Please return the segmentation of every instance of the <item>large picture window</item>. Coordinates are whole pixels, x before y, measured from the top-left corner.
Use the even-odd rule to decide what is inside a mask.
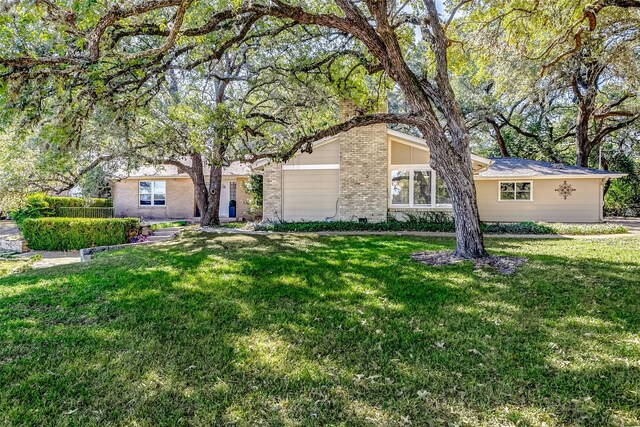
[[[532,182],[499,182],[499,201],[532,201]]]
[[[451,204],[451,198],[446,187],[445,180],[439,177],[436,180],[436,204],[441,205],[447,205]]]
[[[139,206],[166,206],[166,181],[139,181]]]
[[[441,205],[449,206],[452,203],[443,180],[437,177],[435,171],[429,169],[415,168],[410,168],[406,169],[391,170],[391,204],[396,206],[411,207],[421,207]]]
[[[392,171],[391,178],[391,184],[392,204],[401,205],[408,205],[410,202],[410,178],[409,171],[403,170],[399,170],[397,171]]]

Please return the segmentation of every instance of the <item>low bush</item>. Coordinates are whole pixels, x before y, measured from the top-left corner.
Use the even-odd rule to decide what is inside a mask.
[[[483,231],[487,233],[506,234],[548,234],[571,235],[591,235],[614,234],[624,234],[628,232],[627,228],[621,225],[601,223],[602,224],[581,224],[559,223],[529,222],[522,222],[520,223],[507,223],[483,224]]]
[[[112,202],[110,199],[98,198],[86,198],[54,196],[44,196],[45,200],[54,211],[53,216],[60,216],[59,208],[74,207],[112,207]]]
[[[60,208],[79,207],[112,207],[111,199],[93,198],[88,199],[73,197],[50,196],[42,193],[34,193],[26,196],[22,207],[11,212],[10,215],[20,226],[25,219],[29,218],[52,217],[61,216]]]
[[[140,226],[140,220],[136,218],[111,218],[107,219],[81,218],[29,218],[24,220],[22,224],[22,232],[30,248],[36,250],[76,250],[90,247],[122,244],[126,243],[132,234],[136,234]]]
[[[54,216],[55,210],[50,206],[46,195],[39,193],[34,193],[26,196],[23,207],[10,212],[11,219],[12,217],[21,228],[23,221],[29,218],[37,218]]]
[[[363,223],[352,221],[325,221],[303,222],[288,222],[261,224],[256,225],[256,230],[280,232],[316,232],[339,231],[417,231],[440,232],[454,232],[455,228],[453,221],[444,216],[430,217],[409,217],[405,222],[390,218],[387,222]],[[616,234],[623,234],[629,232],[625,226],[611,224],[576,224],[529,222],[521,222],[519,223],[505,223],[485,224],[481,225],[483,232],[495,234],[535,234],[539,235],[546,234],[583,235]]]
[[[487,233],[508,234],[556,234],[555,229],[548,224],[538,222],[526,221],[528,222],[512,223],[502,223],[482,224],[483,232]]]
[[[303,222],[284,222],[278,223],[260,224],[256,226],[256,230],[287,232],[310,232],[333,231],[420,231],[443,232],[455,231],[454,224],[448,216],[440,215],[435,216],[407,215],[407,221],[401,221],[390,217],[386,222],[367,222],[345,221],[325,221]]]

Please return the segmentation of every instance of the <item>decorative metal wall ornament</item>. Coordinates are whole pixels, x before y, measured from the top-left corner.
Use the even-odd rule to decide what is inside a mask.
[[[567,197],[571,196],[574,191],[576,191],[576,189],[574,188],[565,180],[555,191],[566,200],[568,198]]]

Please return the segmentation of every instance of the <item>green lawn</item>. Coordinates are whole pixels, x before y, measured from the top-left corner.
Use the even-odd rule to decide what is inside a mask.
[[[488,240],[492,253],[528,257],[530,262],[513,276],[503,276],[465,264],[434,268],[410,261],[410,252],[452,248],[453,240],[387,237],[352,237],[213,235],[199,234],[178,241],[107,254],[89,262],[0,278],[0,425],[129,425],[133,426],[216,425],[351,425],[596,426],[640,425],[640,239],[546,240]]]
[[[28,269],[30,264],[28,260],[4,260],[0,259],[0,278],[16,272],[24,271]],[[2,290],[0,290],[0,298],[2,295]]]

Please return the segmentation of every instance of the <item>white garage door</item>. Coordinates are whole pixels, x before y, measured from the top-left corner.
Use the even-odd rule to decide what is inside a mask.
[[[333,169],[325,170],[316,169],[312,170],[283,170],[283,220],[288,221],[319,220],[335,216],[339,194],[339,169]]]

